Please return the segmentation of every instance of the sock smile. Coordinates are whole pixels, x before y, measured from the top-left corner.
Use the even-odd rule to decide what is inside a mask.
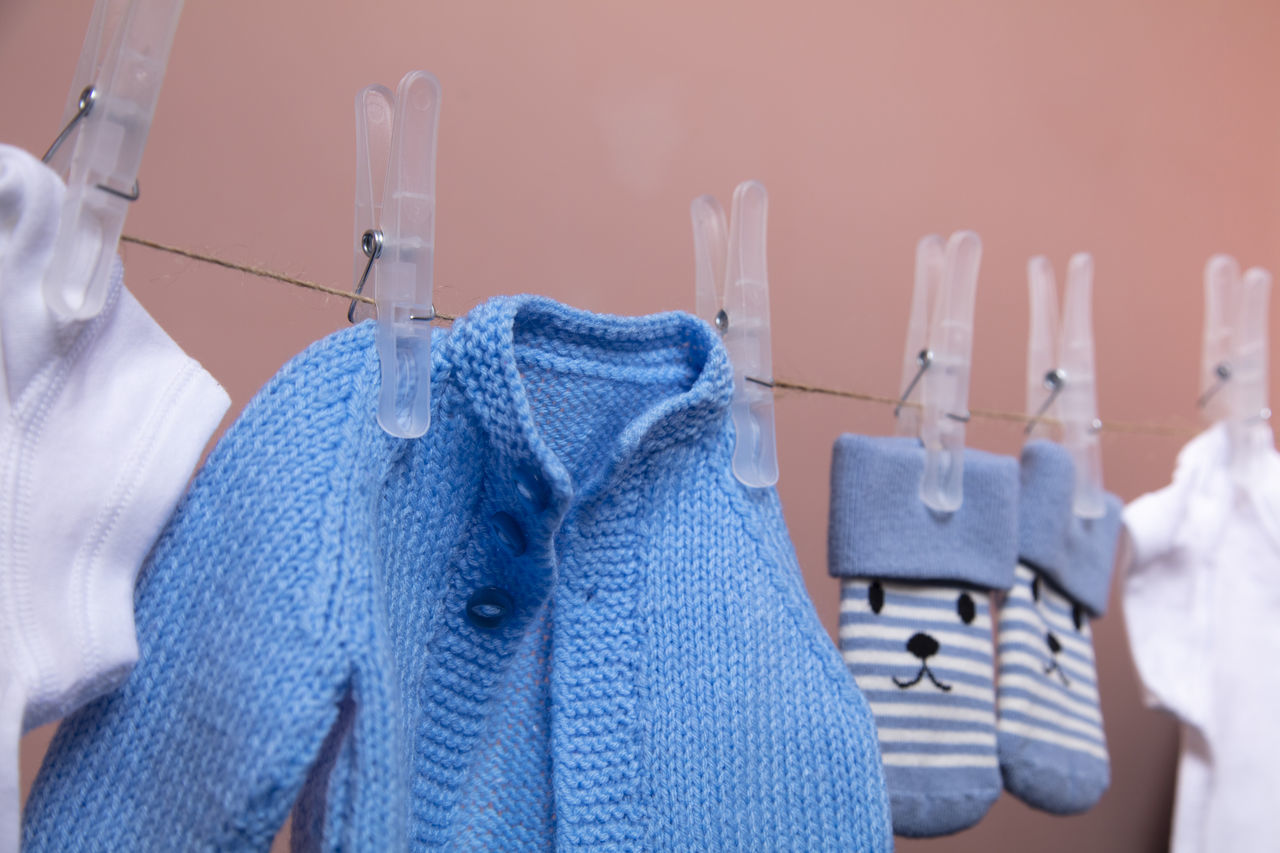
[[[1046,644],[1051,654],[1049,658],[1049,662],[1044,669],[1044,674],[1048,675],[1052,672],[1056,671],[1064,686],[1069,687],[1070,685],[1064,671],[1057,660],[1057,656],[1062,648],[1061,644],[1057,637],[1051,632],[1047,632],[1045,636]]]
[[[901,689],[909,689],[921,681],[921,679],[927,675],[930,681],[939,689],[945,692],[949,692],[952,688],[950,684],[945,684],[937,679],[926,663],[922,663],[920,669],[914,679],[905,682],[897,678],[896,676],[892,678],[893,682]]]
[[[1069,687],[1070,683],[1063,670],[1055,658],[1051,658],[1044,669],[1045,676],[1055,671],[1065,687]]]

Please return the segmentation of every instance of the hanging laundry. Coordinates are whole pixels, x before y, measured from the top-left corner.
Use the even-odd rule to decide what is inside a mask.
[[[1270,444],[1270,429],[1259,423],[1254,428],[1267,433],[1268,443],[1250,462],[1251,475],[1243,481],[1232,474],[1230,424],[1223,422],[1192,440],[1180,453],[1171,485],[1130,503],[1123,515],[1132,548],[1123,590],[1123,603],[1132,653],[1149,704],[1172,712],[1181,722],[1181,746],[1171,844],[1174,853],[1275,851],[1280,834],[1280,812],[1275,805],[1280,783],[1280,730],[1271,711],[1280,700],[1280,623],[1280,456]]]
[[[133,620],[134,582],[140,566],[181,495],[205,445],[230,404],[226,393],[199,365],[180,350],[123,286],[123,267],[116,259],[103,310],[89,320],[64,320],[49,309],[42,290],[59,227],[64,187],[57,174],[22,150],[0,144],[0,488],[0,754],[0,851],[18,849],[17,743],[22,732],[54,720],[120,685],[138,656]],[[77,250],[95,254],[99,247],[85,244]]]
[[[891,849],[887,802],[871,716],[807,599],[774,489],[745,487],[732,476],[731,369],[714,330],[686,314],[623,318],[588,314],[536,297],[494,298],[433,339],[432,424],[422,439],[392,438],[377,424],[378,360],[369,322],[330,336],[292,361],[263,389],[214,452],[154,551],[137,593],[143,659],[125,687],[63,724],[32,793],[25,838],[30,850],[61,850],[89,837],[101,848],[264,849],[294,805],[294,842],[327,849],[398,850],[459,846],[493,849]]]
[[[1017,465],[1012,458],[966,449],[962,507],[954,513],[940,513],[925,506],[918,495],[926,454],[917,439],[846,435],[837,440],[833,459],[829,550],[830,574],[841,579],[840,649],[876,717],[895,834],[925,838],[956,832],[978,823],[1001,793],[997,751],[990,590],[1009,588],[1016,556]]]
[[[964,448],[974,310],[982,244],[975,232],[957,231],[945,242],[933,234],[920,239],[916,248],[915,281],[903,363],[903,392],[895,412],[899,438],[872,438],[849,434],[838,439],[833,452],[828,553],[830,574],[841,579],[840,649],[874,713],[890,797],[894,833],[927,838],[963,830],[982,819],[1002,790],[996,754],[994,674],[990,591],[1010,586],[1016,553],[1017,465],[1013,459]],[[919,408],[910,404],[918,390]]]
[[[1019,506],[1019,557],[1014,583],[998,610],[998,735],[1000,764],[1005,788],[1028,804],[1056,814],[1074,814],[1091,808],[1110,785],[1109,763],[1097,688],[1097,679],[1089,620],[1105,613],[1120,524],[1120,501],[1107,493],[1103,518],[1083,519],[1074,514],[1075,467],[1068,449],[1056,443],[1036,440],[1028,443],[1022,452]]]
[[[1100,706],[1090,620],[1105,612],[1120,525],[1120,501],[1104,491],[1097,402],[1092,322],[1093,261],[1087,252],[1071,256],[1059,324],[1058,297],[1052,265],[1041,255],[1028,262],[1030,316],[1026,380],[1027,435],[1053,417],[1062,443],[1034,439],[1025,444],[1020,459],[1019,510],[1019,559],[1013,587],[1003,599],[998,612],[998,677],[999,754],[1004,787],[1027,804],[1056,814],[1074,814],[1092,807],[1110,785],[1110,768]]]

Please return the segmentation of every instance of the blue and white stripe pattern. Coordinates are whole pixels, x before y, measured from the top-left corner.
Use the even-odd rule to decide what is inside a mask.
[[[1030,805],[1059,814],[1077,813],[1093,805],[1109,785],[1109,764],[1099,704],[1095,663],[1088,614],[1029,566],[1018,564],[1014,583],[999,611],[998,725],[1000,761],[1007,788]]]
[[[839,640],[842,654],[875,716],[896,834],[925,837],[957,831],[978,822],[999,795],[1001,787],[997,750],[991,611],[988,592],[962,586],[854,578],[843,578]]]

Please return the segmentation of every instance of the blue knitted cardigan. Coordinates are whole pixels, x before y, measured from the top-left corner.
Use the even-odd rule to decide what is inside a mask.
[[[535,296],[492,299],[436,339],[431,430],[419,441],[390,438],[374,421],[378,374],[371,323],[344,330],[308,348],[266,385],[215,449],[151,556],[136,594],[141,659],[124,687],[67,720],[55,739],[28,805],[25,840],[29,850],[265,850],[293,807],[294,849],[392,851],[412,849],[887,850],[893,845],[873,719],[806,597],[775,491],[743,488],[730,473],[732,370],[711,328],[684,313],[628,318],[592,315]]]

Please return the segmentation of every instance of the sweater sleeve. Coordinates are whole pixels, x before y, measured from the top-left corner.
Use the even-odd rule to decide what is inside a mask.
[[[316,376],[323,366],[341,363],[331,338],[296,359],[263,390],[221,442],[149,557],[135,596],[140,660],[122,689],[82,709],[64,723],[53,742],[28,803],[24,831],[26,850],[266,850],[282,825],[337,718],[351,680],[345,574],[352,571],[350,529],[361,524],[358,507],[370,504],[344,448],[354,446],[350,376]]]

